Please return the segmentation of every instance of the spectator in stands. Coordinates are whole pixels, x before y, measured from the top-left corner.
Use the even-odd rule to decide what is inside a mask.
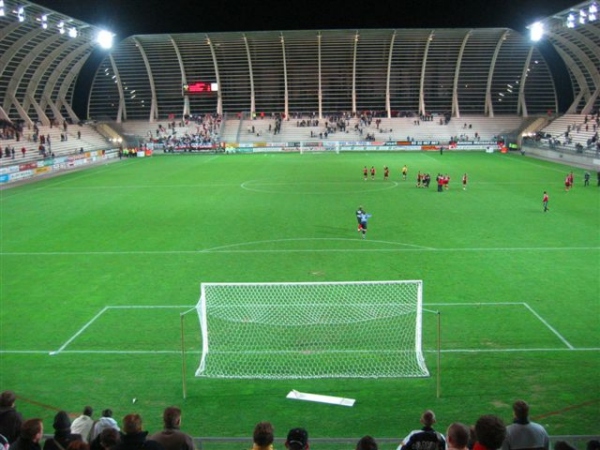
[[[66,411],[59,411],[54,418],[53,427],[55,431],[53,438],[50,438],[45,441],[43,449],[46,450],[65,450],[72,441],[82,440],[81,435],[71,433],[71,422]]]
[[[308,450],[309,446],[308,433],[304,428],[294,428],[289,431],[286,439],[285,446],[288,450]]]
[[[461,423],[455,422],[450,425],[447,430],[446,436],[447,446],[447,450],[467,450],[469,442],[470,435],[470,431],[468,427]]]
[[[478,419],[475,425],[475,435],[476,441],[472,450],[496,450],[501,448],[506,436],[506,427],[503,421],[498,417],[494,415],[484,415]]]
[[[436,422],[435,413],[431,410],[426,410],[421,416],[420,422],[424,426],[419,430],[411,431],[405,439],[401,443],[397,450],[445,450],[446,444],[444,436],[440,433],[434,430],[433,426]]]
[[[159,442],[163,446],[165,450],[194,450],[195,448],[192,437],[180,430],[181,420],[181,409],[173,406],[165,409],[163,413],[163,419],[164,429],[148,437],[148,440]]]
[[[253,450],[273,450],[274,434],[274,430],[272,424],[269,422],[264,421],[257,424],[254,429],[253,436]]]
[[[543,426],[529,420],[529,406],[524,400],[516,400],[513,405],[513,414],[514,418],[513,423],[507,426],[507,431],[506,438],[502,447],[503,450],[540,449],[549,450],[550,444],[549,436]]]
[[[77,441],[72,441],[68,446],[66,450],[90,450],[90,447],[88,443],[81,440]]]
[[[81,415],[74,420],[71,426],[71,430],[73,433],[81,435],[83,442],[90,443],[90,437],[94,423],[92,418],[93,410],[91,406],[85,406]]]
[[[10,445],[7,438],[0,434],[0,450],[9,450],[9,447]]]
[[[112,410],[107,408],[102,411],[102,417],[95,423],[90,436],[90,442],[98,438],[101,433],[104,429],[111,428],[120,431],[118,424],[112,416],[113,414]]]
[[[123,432],[121,436],[121,442],[114,447],[114,450],[139,450],[143,448],[145,450],[164,450],[163,446],[159,443],[155,441],[147,440],[148,432],[142,430],[142,417],[138,414],[127,414],[123,420]]]
[[[586,443],[586,450],[600,450],[600,440],[591,440]]]
[[[557,441],[554,445],[554,450],[577,450],[576,447],[572,446],[572,445],[565,441]]]
[[[119,431],[113,428],[105,428],[98,437],[100,442],[102,450],[112,450],[116,445],[120,443],[121,436]]]
[[[16,441],[19,436],[23,422],[23,417],[15,408],[16,394],[10,390],[6,390],[0,394],[0,434],[7,438],[8,442],[11,444]]]
[[[356,450],[378,450],[378,446],[377,443],[373,437],[367,435],[367,436],[362,437],[358,442],[356,446]]]
[[[111,450],[120,442],[121,438],[121,434],[117,429],[108,427],[102,430],[102,432],[94,439],[90,443],[90,450]]]
[[[18,439],[10,445],[10,450],[41,450],[41,445],[40,443],[43,437],[43,426],[42,419],[35,418],[26,420],[22,425]]]

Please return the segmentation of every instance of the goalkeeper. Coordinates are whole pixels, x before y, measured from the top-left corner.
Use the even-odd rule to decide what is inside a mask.
[[[362,206],[359,206],[357,210],[356,211],[357,227],[358,227],[357,229],[360,234],[361,231],[361,219],[362,215],[364,212]]]
[[[367,228],[367,224],[368,220],[373,215],[366,213],[363,209],[360,219],[359,229],[362,231],[362,238],[365,239],[366,237]]]

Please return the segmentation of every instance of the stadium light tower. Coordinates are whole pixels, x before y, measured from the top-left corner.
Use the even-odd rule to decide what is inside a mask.
[[[544,25],[540,22],[536,22],[530,26],[530,39],[534,42],[540,41],[542,38],[544,34]]]
[[[114,34],[108,31],[104,30],[100,30],[97,35],[96,37],[96,41],[100,46],[101,48],[105,49],[109,49],[111,48],[113,44]]]
[[[5,9],[4,0],[0,0],[0,17],[6,16],[5,15]]]
[[[594,3],[592,3],[589,7],[588,14],[588,18],[590,22],[598,20],[597,19],[598,8],[597,5]]]

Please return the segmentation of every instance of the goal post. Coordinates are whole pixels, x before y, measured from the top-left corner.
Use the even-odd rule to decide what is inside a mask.
[[[403,281],[327,282],[279,283],[202,283],[200,299],[196,307],[199,316],[202,344],[201,360],[195,375],[201,377],[276,379],[331,378],[423,377],[429,375],[421,349],[423,288],[420,280]]]

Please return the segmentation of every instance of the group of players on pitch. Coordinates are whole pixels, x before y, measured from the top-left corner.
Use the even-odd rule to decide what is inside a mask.
[[[450,175],[438,173],[436,177],[438,192],[449,189]],[[429,173],[421,173],[419,170],[416,180],[416,187],[419,188],[424,187],[428,188],[431,181],[431,177]],[[364,181],[368,180],[370,175],[371,180],[375,180],[376,174],[376,170],[373,165],[369,170],[366,165],[363,168],[363,177]],[[463,190],[466,190],[468,182],[468,176],[465,172],[462,177],[462,184]],[[408,169],[407,165],[404,165],[401,170],[402,174],[402,179],[406,181],[408,174]],[[383,170],[384,171],[383,180],[385,181],[389,179],[389,169],[386,165]]]
[[[356,216],[359,235],[361,232],[363,240],[366,237],[368,220],[372,215],[367,213],[360,205],[356,212]],[[416,186],[418,188],[425,187],[429,188],[431,177],[428,173],[422,173],[419,171],[417,175]],[[438,188],[438,192],[449,189],[449,185],[450,177],[446,174],[444,175],[439,173],[436,178]],[[369,170],[366,165],[363,168],[363,177],[364,181],[367,181],[370,174],[371,180],[375,180],[376,174],[376,170],[373,165]],[[468,182],[468,176],[465,172],[462,177],[462,184],[463,190],[466,190]],[[408,174],[408,169],[407,165],[404,165],[401,170],[402,174],[402,179],[406,181]],[[384,166],[384,181],[389,179],[389,170],[388,166]]]

